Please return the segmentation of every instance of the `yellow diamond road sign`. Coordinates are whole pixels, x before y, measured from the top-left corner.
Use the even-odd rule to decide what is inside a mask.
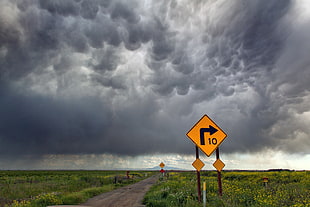
[[[225,132],[219,127],[206,115],[204,115],[188,132],[186,135],[208,156],[210,156],[223,141],[226,137],[227,136]]]
[[[162,168],[164,168],[165,165],[162,161],[159,166]]]
[[[218,171],[220,172],[224,167],[226,165],[219,159],[217,159],[213,164],[213,165],[217,170]]]
[[[198,158],[192,163],[192,166],[198,171],[199,171],[203,168],[205,164]]]

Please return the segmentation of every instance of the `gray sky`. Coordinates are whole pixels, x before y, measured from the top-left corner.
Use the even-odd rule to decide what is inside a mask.
[[[114,156],[133,157],[155,154],[173,153],[186,156],[192,154],[193,146],[185,134],[204,114],[208,114],[229,136],[220,147],[223,154],[254,154],[266,150],[302,156],[308,156],[310,149],[309,129],[310,119],[310,57],[310,3],[306,0],[236,0],[232,1],[216,0],[196,1],[188,0],[146,1],[122,0],[22,0],[18,1],[0,0],[0,157],[4,160],[39,160],[51,156],[73,156],[110,154]]]

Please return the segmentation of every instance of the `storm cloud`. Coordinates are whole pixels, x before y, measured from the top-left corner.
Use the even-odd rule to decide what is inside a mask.
[[[189,154],[193,147],[185,134],[203,114],[208,114],[229,136],[221,146],[224,153],[239,152],[256,152],[266,149],[272,149],[296,153],[307,153],[310,149],[310,104],[310,68],[310,7],[308,1],[272,0],[201,1],[179,0],[162,1],[108,0],[25,0],[17,1],[1,0],[0,5],[0,155],[90,154],[107,153],[125,155],[137,155],[155,153],[174,153]]]

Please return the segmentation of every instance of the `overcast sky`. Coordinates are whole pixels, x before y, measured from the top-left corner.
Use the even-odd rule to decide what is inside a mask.
[[[250,163],[264,153],[278,155],[279,159],[272,161],[276,167],[305,168],[310,169],[310,91],[310,2],[306,0],[169,0],[161,1],[147,0],[0,0],[0,169],[22,168],[26,166],[44,168],[94,168],[101,159],[99,167],[107,168],[112,166],[101,160],[120,159],[120,166],[141,167],[141,158],[159,163],[164,159],[176,163],[186,161],[194,154],[194,145],[186,136],[186,132],[206,113],[228,134],[220,149],[231,168],[264,168],[264,164],[247,166],[241,160]],[[288,157],[305,161],[302,166],[293,163],[287,164]]]

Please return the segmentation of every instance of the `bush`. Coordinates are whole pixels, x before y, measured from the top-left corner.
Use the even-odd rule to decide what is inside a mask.
[[[19,201],[14,200],[10,207],[40,207],[44,206],[45,207],[49,205],[56,205],[63,204],[63,203],[58,193],[47,193],[43,194],[36,196],[29,200],[25,200]]]

